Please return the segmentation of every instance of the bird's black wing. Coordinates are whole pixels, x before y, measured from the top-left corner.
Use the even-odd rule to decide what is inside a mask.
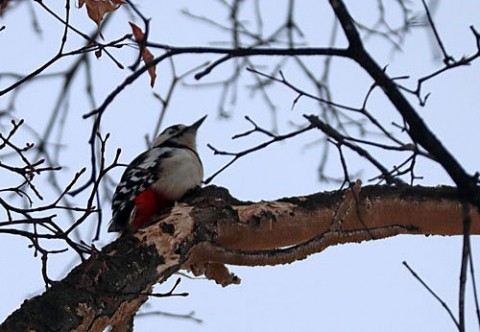
[[[151,186],[158,178],[158,174],[160,174],[162,161],[172,156],[172,148],[153,148],[137,156],[129,165],[124,172],[112,198],[112,220],[108,229],[109,232],[123,231],[127,228],[132,210],[135,204],[135,198],[141,193]]]

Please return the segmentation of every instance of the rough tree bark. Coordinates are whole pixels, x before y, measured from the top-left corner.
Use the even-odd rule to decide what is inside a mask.
[[[445,187],[398,187],[376,186],[361,188],[359,182],[352,189],[265,202],[241,202],[230,196],[226,189],[211,186],[193,193],[153,224],[132,234],[126,234],[98,252],[94,252],[88,260],[79,265],[64,279],[56,283],[43,294],[25,301],[20,308],[10,315],[0,327],[0,331],[102,331],[108,326],[114,326],[113,331],[126,331],[135,313],[146,300],[154,285],[167,279],[174,273],[182,269],[190,270],[195,274],[202,274],[224,286],[240,282],[239,278],[228,272],[225,264],[256,266],[283,264],[306,258],[310,254],[317,253],[330,246],[350,242],[359,242],[389,237],[400,234],[459,235],[463,233],[463,221],[470,217],[472,234],[480,234],[480,215],[476,209],[468,208],[469,216],[465,216],[455,188]]]

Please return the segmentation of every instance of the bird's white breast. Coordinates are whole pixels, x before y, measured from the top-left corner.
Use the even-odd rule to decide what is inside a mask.
[[[203,178],[203,168],[197,156],[191,151],[187,149],[173,148],[164,148],[171,150],[172,154],[161,162],[161,170],[157,181],[152,185],[153,189],[158,191],[172,200],[178,200],[189,190],[201,185],[201,182]]]

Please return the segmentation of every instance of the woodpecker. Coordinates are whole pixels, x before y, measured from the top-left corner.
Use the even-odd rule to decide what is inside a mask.
[[[107,232],[123,232],[137,229],[147,224],[153,217],[166,208],[170,207],[190,190],[200,185],[203,178],[203,167],[196,148],[196,134],[198,129],[207,116],[205,116],[189,126],[180,124],[171,126],[163,131],[153,142],[151,148],[137,156],[128,166],[124,172],[112,198],[112,218]]]

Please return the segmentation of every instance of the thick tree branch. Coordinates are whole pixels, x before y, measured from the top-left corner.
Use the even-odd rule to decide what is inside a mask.
[[[413,141],[424,147],[442,166],[447,172],[458,187],[460,195],[467,201],[470,202],[480,208],[480,191],[477,185],[477,181],[475,177],[469,175],[455,158],[429,128],[401,92],[397,85],[374,60],[363,46],[363,43],[347,8],[342,0],[330,0],[330,3],[342,27],[349,44],[350,57],[354,60],[373,78],[377,85],[381,87],[386,95],[408,125],[407,130]]]
[[[241,202],[231,197],[225,189],[211,186],[193,193],[153,224],[133,234],[126,234],[98,252],[94,252],[88,260],[78,266],[63,280],[56,283],[45,293],[24,302],[0,327],[0,331],[102,331],[109,325],[121,326],[128,322],[146,300],[154,284],[164,281],[181,269],[191,270],[195,274],[203,274],[223,285],[239,283],[239,279],[228,271],[224,264],[246,265],[250,266],[283,264],[299,260],[333,245],[384,238],[400,234],[461,235],[463,231],[462,205],[455,189],[447,187],[400,187],[376,186],[361,188],[358,182],[354,187],[346,190],[256,203]],[[471,234],[480,234],[480,215],[475,208],[470,208]]]

